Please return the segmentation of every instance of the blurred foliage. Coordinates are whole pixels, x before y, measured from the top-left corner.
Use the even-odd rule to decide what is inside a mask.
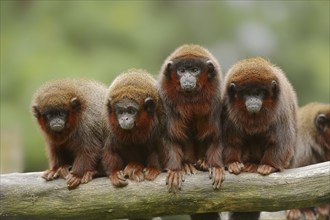
[[[47,168],[47,163],[42,136],[29,111],[31,99],[35,90],[47,80],[64,77],[84,77],[96,79],[108,85],[115,76],[129,68],[143,68],[156,75],[164,59],[178,46],[185,43],[196,43],[205,46],[219,59],[224,73],[238,60],[249,57],[258,56],[266,57],[285,71],[297,92],[300,105],[313,101],[329,102],[329,1],[151,1],[34,1],[30,0],[18,1],[1,0],[1,67],[1,158],[12,158],[12,163],[18,163],[13,156],[22,154],[24,167],[16,171],[39,171]],[[11,138],[16,138],[15,145],[11,144]],[[11,148],[17,149],[13,154]]]

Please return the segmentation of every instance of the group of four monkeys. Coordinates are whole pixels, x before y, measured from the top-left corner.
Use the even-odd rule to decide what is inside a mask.
[[[253,172],[265,175],[291,167],[297,167],[330,160],[330,105],[318,103],[309,104],[298,111],[296,94],[281,69],[262,58],[252,58],[240,61],[231,67],[223,80],[219,63],[208,50],[198,45],[183,45],[175,50],[165,61],[161,69],[158,81],[145,71],[140,69],[131,69],[117,77],[108,88],[97,81],[78,79],[65,79],[48,82],[37,91],[32,102],[32,111],[38,122],[46,140],[50,169],[44,172],[42,177],[48,181],[60,177],[65,178],[70,189],[77,187],[81,183],[88,183],[94,176],[107,175],[114,186],[120,187],[128,184],[127,178],[134,181],[154,180],[162,170],[167,170],[166,184],[168,190],[174,192],[181,188],[185,174],[194,174],[197,170],[208,171],[213,189],[219,189],[224,179],[225,167],[230,173]],[[291,212],[291,218],[297,217],[301,212]]]

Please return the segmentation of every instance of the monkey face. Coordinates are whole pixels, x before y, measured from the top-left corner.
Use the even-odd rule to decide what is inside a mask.
[[[64,105],[60,105],[54,106],[53,105],[45,106],[42,108],[36,105],[33,106],[33,115],[37,118],[40,125],[43,130],[49,135],[53,136],[54,139],[59,139],[54,136],[62,136],[62,138],[69,135],[69,129],[72,129],[73,124],[69,124],[69,118],[71,117],[72,123],[74,117],[69,115],[77,114],[77,111],[80,106],[80,101],[75,97],[70,100],[69,106]],[[64,134],[66,135],[61,135]]]
[[[164,73],[168,80],[172,79],[178,83],[176,88],[179,92],[188,93],[196,92],[201,90],[206,80],[215,77],[215,68],[211,60],[209,60],[198,58],[178,58],[168,62],[166,69]]]
[[[139,105],[136,101],[129,99],[126,99],[126,98],[114,104],[114,111],[119,127],[124,130],[131,130],[135,128],[138,121],[139,114],[141,110]],[[151,116],[154,114],[156,105],[152,98],[149,97],[144,100],[143,109],[147,114]],[[111,97],[108,102],[108,111],[110,115],[112,111],[111,102]]]
[[[245,108],[248,113],[252,114],[256,114],[260,112],[263,106],[264,102],[270,99],[274,102],[275,96],[277,92],[277,82],[273,79],[269,85],[265,84],[251,83],[237,85],[237,84],[233,82],[230,84],[228,89],[228,93],[231,99],[231,101],[235,102],[239,102],[243,103]]]

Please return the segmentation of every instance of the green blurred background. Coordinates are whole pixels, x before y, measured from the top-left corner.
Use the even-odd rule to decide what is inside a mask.
[[[196,43],[206,47],[218,58],[224,73],[238,60],[254,56],[264,56],[284,70],[297,91],[300,106],[312,101],[329,102],[329,1],[176,1],[31,1],[7,1],[1,0],[1,173],[16,172],[42,171],[48,167],[43,138],[29,111],[31,99],[35,90],[47,80],[64,77],[84,77],[96,79],[108,84],[117,75],[131,67],[144,68],[156,76],[164,59],[178,46],[185,43]]]

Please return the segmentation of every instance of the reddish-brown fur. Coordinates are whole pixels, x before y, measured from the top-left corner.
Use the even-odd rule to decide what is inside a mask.
[[[289,167],[293,168],[305,166],[326,161],[330,161],[330,104],[316,103],[310,103],[298,109],[298,136],[297,143],[294,156]],[[315,208],[316,212],[311,208],[289,210],[287,216],[288,219],[299,219],[303,215],[309,219],[316,219],[318,214],[325,216],[330,216],[330,204],[326,204]],[[324,114],[328,120],[323,129],[318,129],[316,125],[316,119],[319,114]]]
[[[42,177],[47,180],[51,180],[60,176],[67,179],[68,188],[75,188],[81,183],[86,183],[92,179],[93,175],[97,173],[98,164],[100,161],[101,151],[103,144],[103,136],[105,125],[100,117],[103,107],[103,102],[106,90],[105,86],[94,81],[79,79],[63,79],[49,82],[42,86],[36,93],[32,102],[33,112],[43,132],[46,141],[50,170],[45,171]],[[47,124],[45,117],[45,112],[51,109],[57,109],[59,106],[69,111],[68,117],[65,130],[60,133],[52,132]],[[80,104],[79,109],[72,109],[69,102],[73,98],[77,98]],[[71,173],[68,169],[72,166]]]
[[[161,149],[160,140],[162,127],[163,113],[161,102],[157,89],[157,81],[149,74],[145,70],[131,69],[117,77],[112,83],[109,88],[107,96],[107,103],[110,97],[112,110],[118,102],[126,98],[134,101],[139,104],[139,112],[136,120],[135,127],[131,130],[123,130],[119,125],[115,111],[111,111],[107,110],[106,115],[110,132],[106,140],[103,158],[103,163],[105,170],[113,185],[118,186],[124,186],[128,183],[125,177],[126,176],[135,181],[141,181],[145,179],[150,180],[155,179],[161,170],[161,164],[159,156]],[[152,98],[156,104],[156,109],[154,114],[150,115],[143,109],[144,100],[149,97]]]
[[[221,153],[222,149],[220,143],[220,92],[221,72],[220,67],[217,61],[209,51],[202,47],[197,45],[183,45],[175,50],[165,61],[161,70],[160,77],[160,92],[165,108],[167,116],[167,122],[165,138],[166,158],[166,168],[169,170],[167,178],[168,189],[172,192],[181,187],[181,182],[184,178],[182,173],[195,173],[196,169],[194,168],[193,164],[197,165],[197,168],[204,170],[209,168],[210,174],[213,178],[213,184],[214,188],[219,188],[224,178],[222,157]],[[209,60],[214,64],[214,76],[208,79],[208,70],[205,64],[198,78],[196,89],[192,94],[180,93],[180,84],[175,67],[170,73],[170,79],[165,74],[168,69],[168,63],[174,61],[182,61],[189,59],[204,61]]]
[[[294,147],[296,143],[296,119],[297,99],[294,91],[291,85],[283,73],[279,68],[267,61],[261,58],[252,58],[238,62],[230,69],[226,75],[222,94],[223,112],[222,110],[223,130],[223,134],[224,160],[229,172],[237,174],[241,172],[257,172],[263,175],[267,175],[272,172],[279,171],[288,167],[294,152]],[[262,88],[267,89],[267,93],[263,100],[262,106],[259,112],[255,114],[248,112],[245,105],[245,101],[237,91],[246,92],[247,88],[251,89]],[[240,213],[234,212],[229,219],[258,219],[261,212]],[[230,88],[233,82],[236,86],[234,92]],[[275,81],[277,86],[272,88],[272,81]]]

